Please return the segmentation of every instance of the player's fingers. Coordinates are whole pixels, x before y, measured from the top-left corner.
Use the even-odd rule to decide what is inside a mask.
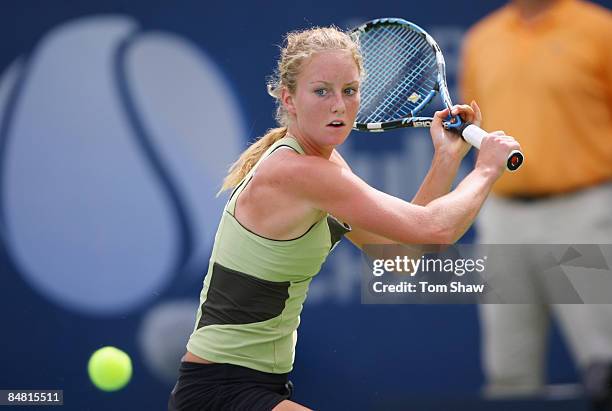
[[[440,111],[436,111],[434,115],[434,119],[435,118],[445,119],[449,115],[449,111],[448,108],[445,109]]]
[[[495,132],[488,133],[488,135],[496,140],[500,140],[500,141],[504,140],[515,141],[514,137],[507,135],[502,131],[493,131]]]
[[[493,142],[493,144],[506,147],[507,149],[514,150],[521,150],[520,144],[514,137],[503,134],[495,134],[498,132],[494,132],[489,134],[484,138],[489,139]]]
[[[520,144],[514,137],[510,136],[505,136],[508,137],[509,137],[508,142],[512,149],[520,150],[521,148]]]
[[[464,104],[453,105],[453,109],[458,111],[461,112],[469,113],[473,112],[473,110],[470,105]]]
[[[470,105],[474,111],[475,115],[475,118],[476,122],[480,123],[482,120],[482,114],[480,109],[478,105],[475,100],[471,100],[473,101],[470,104]]]
[[[475,117],[474,111],[473,110],[470,106],[466,104],[461,104],[463,105],[457,105],[453,106],[451,111],[452,115],[458,115],[465,121],[467,121],[472,122]]]
[[[514,137],[506,135],[504,135],[500,136],[501,139],[511,142],[516,142],[518,143]]]
[[[449,112],[448,108],[445,109],[440,111],[436,111],[433,118],[433,122],[432,126],[442,126],[443,121],[449,116]]]

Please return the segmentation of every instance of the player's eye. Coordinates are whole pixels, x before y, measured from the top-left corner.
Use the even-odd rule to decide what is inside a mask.
[[[357,93],[357,89],[354,87],[349,87],[345,89],[344,88],[344,93],[347,95],[351,96]]]
[[[314,91],[315,94],[319,96],[325,96],[327,94],[327,90],[323,88],[319,88]]]

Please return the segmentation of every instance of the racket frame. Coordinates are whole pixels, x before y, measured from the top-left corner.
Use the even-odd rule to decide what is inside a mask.
[[[432,48],[435,54],[437,73],[436,85],[421,102],[420,104],[411,111],[410,115],[403,118],[384,122],[360,123],[356,121],[352,128],[356,130],[374,132],[380,132],[392,129],[407,127],[430,127],[433,120],[431,117],[419,117],[415,115],[422,111],[433,99],[439,92],[445,106],[450,110],[452,103],[448,90],[446,78],[446,66],[443,54],[439,46],[436,42],[426,31],[416,24],[400,18],[379,18],[367,22],[350,31],[351,36],[358,39],[360,35],[380,25],[395,25],[407,27],[423,38]],[[448,120],[443,124],[447,128],[457,128],[461,126],[463,122],[459,116],[450,116]]]
[[[409,116],[384,122],[377,122],[363,123],[355,121],[353,129],[360,131],[381,132],[397,128],[412,127],[432,127],[433,117],[418,117],[417,114],[434,99],[435,95],[439,93],[442,100],[447,109],[451,110],[452,102],[448,89],[446,77],[446,66],[443,54],[438,44],[426,31],[416,24],[400,18],[379,18],[367,22],[352,30],[350,34],[354,39],[359,40],[360,35],[369,31],[380,25],[394,25],[407,27],[425,40],[434,51],[437,69],[436,84],[419,105],[410,111]],[[460,116],[449,115],[447,120],[442,123],[446,129],[455,129],[460,136],[474,146],[480,149],[480,143],[487,132],[467,122],[463,122]],[[524,156],[522,152],[515,150],[510,153],[506,165],[507,171],[515,171],[524,163]]]

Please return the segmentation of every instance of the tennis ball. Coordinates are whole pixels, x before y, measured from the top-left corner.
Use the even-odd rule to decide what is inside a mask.
[[[132,374],[132,365],[130,357],[123,351],[111,346],[106,346],[95,351],[90,358],[88,362],[88,373],[91,380],[94,385],[101,390],[106,391],[115,391],[121,389],[130,381]]]

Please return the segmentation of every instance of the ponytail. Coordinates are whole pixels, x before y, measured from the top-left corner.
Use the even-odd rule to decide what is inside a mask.
[[[240,156],[237,161],[230,166],[228,174],[223,180],[223,184],[218,194],[226,190],[236,187],[244,178],[259,160],[264,152],[277,141],[284,137],[287,133],[287,127],[281,127],[268,130],[266,134],[260,138],[247,148]]]

